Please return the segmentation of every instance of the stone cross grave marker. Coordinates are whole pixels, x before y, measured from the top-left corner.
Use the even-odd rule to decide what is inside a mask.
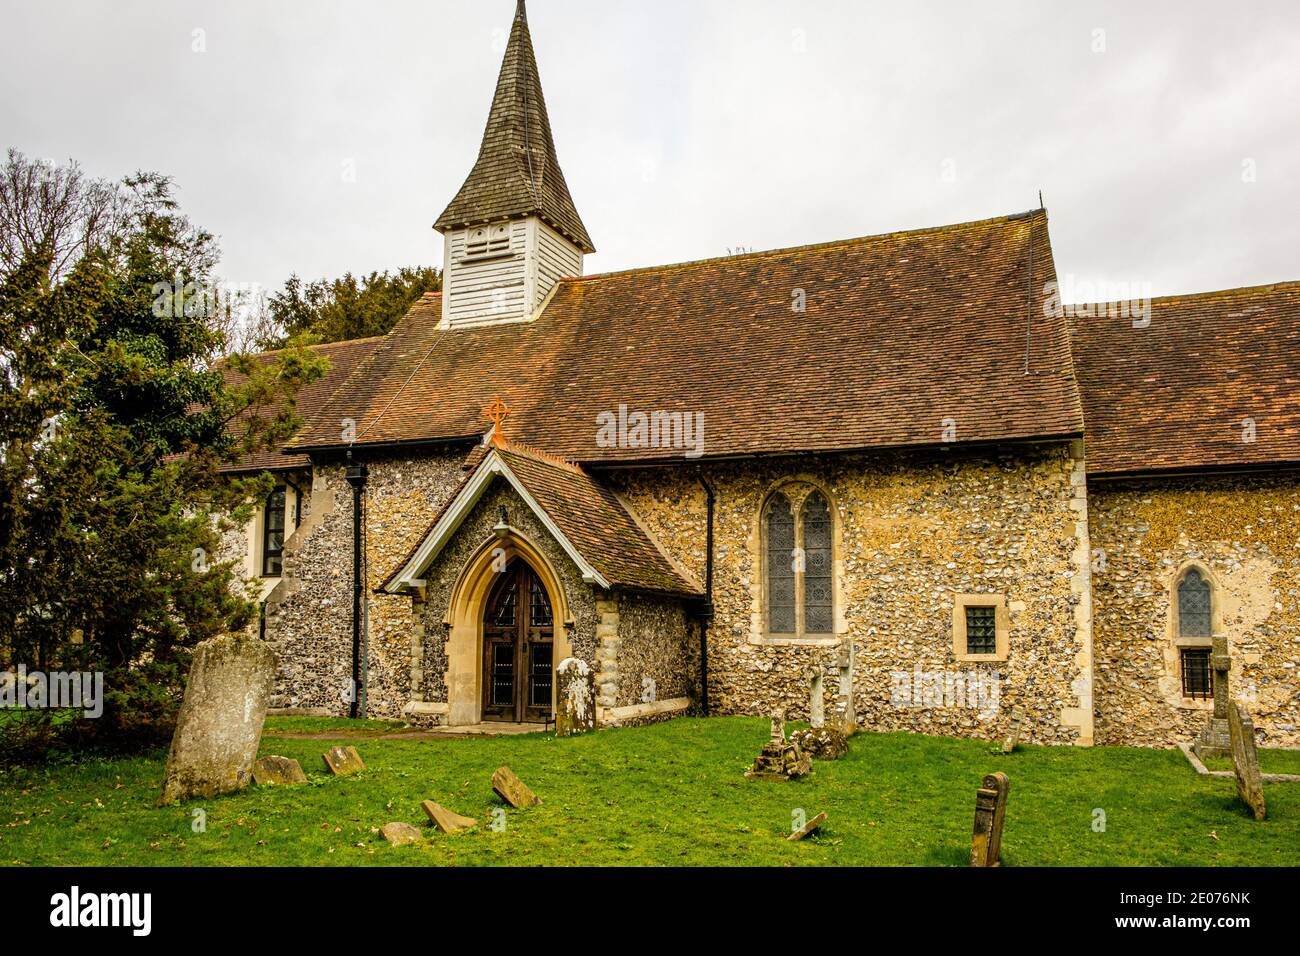
[[[977,792],[976,811],[970,861],[971,867],[994,867],[1000,865],[1000,851],[1005,811],[1010,788],[1009,780],[1005,773],[998,772],[984,776],[982,787]]]
[[[507,767],[501,767],[494,774],[492,778],[493,789],[501,799],[516,809],[523,809],[541,804],[542,800]]]
[[[1228,708],[1228,720],[1230,729],[1231,747],[1238,794],[1252,811],[1256,820],[1264,820],[1266,816],[1266,805],[1263,790],[1263,782],[1259,766],[1253,722],[1248,713],[1233,701]]]
[[[1233,753],[1229,725],[1229,708],[1231,703],[1229,679],[1231,661],[1228,651],[1226,634],[1214,635],[1211,658],[1214,711],[1192,748],[1200,759],[1228,757]]]
[[[257,786],[277,785],[293,785],[306,783],[307,779],[298,761],[294,759],[277,756],[269,756],[256,761],[253,770],[253,780]]]
[[[846,738],[856,733],[857,727],[853,685],[855,654],[854,646],[851,640],[843,639],[837,649],[837,668],[839,676],[839,684],[835,707],[837,728]]]
[[[202,642],[195,650],[176,727],[167,759],[160,806],[181,800],[212,797],[241,790],[250,783],[274,677],[275,657],[268,643],[247,635],[224,635]]]
[[[335,776],[344,776],[353,774],[366,770],[365,765],[356,749],[350,746],[337,746],[323,753],[323,759],[328,770]]]
[[[1024,713],[1020,708],[1016,708],[1012,714],[1010,727],[1007,735],[1002,744],[1001,752],[1005,754],[1012,753],[1018,744],[1024,721]]]
[[[596,724],[596,698],[595,675],[586,662],[575,658],[569,658],[561,662],[557,670],[557,690],[556,737],[567,737],[595,730]]]

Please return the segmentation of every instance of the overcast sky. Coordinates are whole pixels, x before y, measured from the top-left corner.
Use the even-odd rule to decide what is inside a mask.
[[[599,253],[587,259],[588,273],[972,220],[1035,208],[1042,189],[1062,281],[1149,283],[1155,295],[1300,279],[1300,2],[869,2],[846,0],[531,0],[529,18],[561,164]],[[115,177],[142,167],[174,176],[186,212],[221,238],[224,279],[275,288],[292,272],[314,278],[441,261],[441,245],[430,225],[463,181],[475,158],[515,0],[278,0],[274,3],[207,0],[0,0],[0,140],[38,158],[77,159],[94,174]]]

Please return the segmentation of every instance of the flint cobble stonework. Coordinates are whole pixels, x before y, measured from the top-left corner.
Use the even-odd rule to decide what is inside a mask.
[[[277,653],[278,667],[273,707],[325,709],[334,714],[347,714],[352,662],[352,491],[341,464],[314,468],[311,491],[299,529],[285,544],[284,578],[268,600],[268,637]],[[367,461],[369,473],[365,499],[365,535],[369,616],[367,711],[373,717],[398,718],[410,696],[411,646],[409,638],[412,622],[410,598],[375,595],[373,589],[412,546],[464,477],[464,449],[439,454]]]
[[[714,713],[767,714],[783,708],[791,719],[809,717],[809,670],[820,668],[833,675],[839,636],[851,640],[855,650],[855,702],[859,723],[871,729],[996,737],[1005,731],[1014,707],[1026,712],[1024,739],[1040,743],[1073,743],[1090,737],[1090,687],[1087,678],[1091,649],[1085,612],[1087,560],[1086,500],[1081,463],[1066,443],[973,456],[955,451],[704,465],[702,474],[716,492],[714,619],[709,629],[709,700]],[[837,624],[833,639],[799,643],[767,635],[763,623],[760,513],[771,490],[793,479],[820,489],[832,502],[836,528]],[[663,547],[704,579],[705,494],[693,474],[658,468],[610,476]],[[1010,658],[1004,663],[959,664],[953,655],[952,616],[955,594],[1005,594],[1010,616]],[[916,675],[918,666],[924,674],[996,671],[1000,676],[996,709],[983,715],[975,708],[895,706],[893,675]],[[831,712],[838,681],[824,680],[827,712]]]
[[[1300,512],[1300,478],[1294,475],[1231,476],[1093,483],[1090,511],[1093,558],[1095,673],[1098,703],[1098,743],[1165,746],[1194,739],[1212,712],[1212,703],[1183,698],[1175,632],[1176,582],[1190,561],[1211,574],[1214,630],[1226,633],[1232,665],[1230,684],[1233,698],[1244,701],[1263,742],[1271,746],[1300,746]]]

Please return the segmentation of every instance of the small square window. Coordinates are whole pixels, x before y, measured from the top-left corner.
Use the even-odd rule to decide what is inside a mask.
[[[967,606],[965,610],[966,616],[966,631],[967,653],[973,655],[995,655],[997,650],[996,608],[992,606]]]

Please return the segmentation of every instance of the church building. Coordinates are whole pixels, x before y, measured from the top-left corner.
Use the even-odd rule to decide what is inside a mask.
[[[554,717],[559,662],[576,657],[595,673],[597,723],[623,725],[687,715],[823,715],[867,729],[996,738],[1020,712],[1025,742],[1168,746],[1197,737],[1210,716],[1214,640],[1227,647],[1231,686],[1270,746],[1300,745],[1300,283],[1155,299],[1140,317],[1123,303],[1062,306],[1045,209],[952,225],[604,274],[583,275],[595,248],[560,166],[523,5],[519,2],[476,162],[434,225],[444,238],[444,291],[424,296],[386,337],[322,346],[332,371],[297,403],[307,422],[287,448],[233,465],[231,472],[273,471],[280,484],[239,543],[248,576],[264,580],[265,632],[279,659],[274,708],[402,718],[421,725],[544,724]]]

